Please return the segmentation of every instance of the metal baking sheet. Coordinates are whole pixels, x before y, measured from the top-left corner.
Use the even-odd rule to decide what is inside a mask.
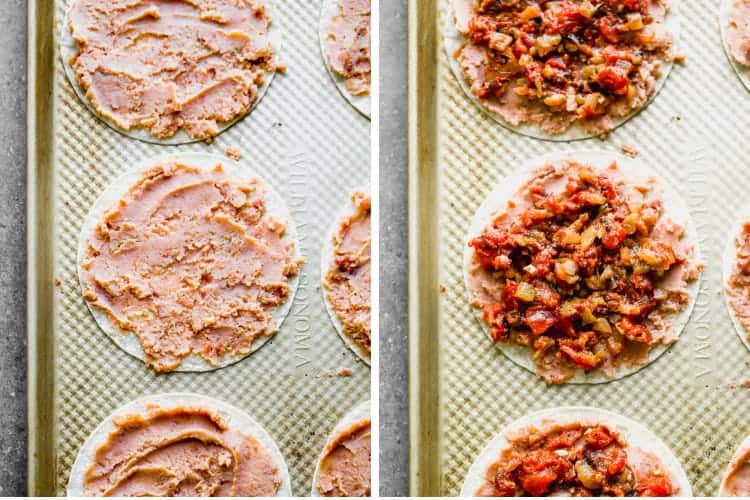
[[[482,447],[511,421],[530,412],[554,406],[584,404],[614,411],[645,424],[673,449],[687,473],[695,495],[716,495],[723,472],[735,448],[750,431],[750,424],[745,417],[750,409],[750,390],[736,385],[750,377],[750,353],[733,330],[721,291],[721,258],[731,225],[747,204],[748,180],[746,131],[750,125],[750,95],[740,83],[723,52],[718,21],[719,1],[680,1],[681,33],[678,50],[687,56],[686,63],[674,67],[663,89],[649,107],[605,138],[561,144],[520,136],[495,123],[464,95],[449,67],[441,32],[448,12],[448,0],[410,0],[409,181],[410,209],[410,488],[413,495],[458,495],[466,472]],[[618,153],[622,144],[634,145],[641,159],[683,197],[697,226],[705,268],[694,312],[680,340],[657,361],[625,379],[598,386],[575,385],[547,386],[535,375],[515,365],[487,340],[468,303],[462,275],[462,256],[468,222],[491,188],[528,158],[549,152],[596,148]]]
[[[119,134],[92,115],[76,96],[64,74],[58,46],[67,0],[30,0],[28,4],[29,34],[28,113],[28,257],[29,442],[28,487],[30,495],[64,495],[70,469],[81,444],[98,423],[119,406],[143,395],[167,392],[195,392],[221,399],[250,413],[275,438],[289,467],[294,494],[305,495],[310,491],[315,462],[332,427],[352,406],[369,398],[371,370],[356,359],[340,339],[326,313],[320,289],[319,256],[324,235],[352,189],[368,183],[370,167],[370,123],[341,97],[326,71],[319,49],[317,23],[320,1],[274,0],[274,20],[284,32],[280,58],[288,65],[288,74],[276,76],[267,94],[252,113],[215,139],[212,145],[201,143],[175,147],[147,144]],[[297,226],[299,242],[306,261],[294,305],[280,332],[263,348],[237,364],[209,373],[175,373],[158,375],[120,349],[97,327],[83,300],[76,276],[76,244],[83,220],[94,200],[112,180],[141,160],[161,154],[186,151],[222,154],[229,145],[239,148],[243,160],[283,196]],[[353,369],[350,377],[330,376],[342,368]]]

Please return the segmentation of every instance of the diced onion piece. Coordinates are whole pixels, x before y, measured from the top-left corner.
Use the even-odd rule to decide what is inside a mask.
[[[561,106],[566,103],[567,97],[563,94],[554,94],[544,99],[545,104],[550,107],[556,107]]]
[[[530,283],[526,282],[522,282],[518,284],[518,286],[515,295],[518,299],[524,302],[533,302],[536,296],[536,290]]]
[[[598,236],[598,232],[594,225],[589,225],[583,232],[581,236],[581,246],[582,250],[588,250],[593,244]]]
[[[513,41],[513,38],[507,34],[494,32],[490,35],[488,43],[490,48],[494,50],[499,52],[503,52],[510,47]]]
[[[644,26],[642,18],[640,13],[636,12],[627,14],[627,19],[626,23],[621,28],[626,31],[637,31],[643,29]]]
[[[605,478],[603,474],[597,471],[584,459],[580,459],[575,462],[575,468],[577,476],[583,486],[589,489],[594,490],[601,488],[604,482]]]
[[[542,17],[542,12],[538,5],[533,5],[526,8],[522,11],[520,15],[520,19],[525,22],[538,17]]]
[[[612,329],[607,319],[603,318],[598,318],[594,323],[592,327],[594,331],[601,333],[608,334],[612,333]]]
[[[553,50],[561,43],[562,39],[560,35],[542,35],[536,39],[535,45],[537,49],[537,53],[542,57],[546,56],[548,54]]]
[[[578,265],[571,259],[563,259],[555,263],[554,271],[557,278],[562,281],[569,284],[574,284],[579,281],[578,272]]]

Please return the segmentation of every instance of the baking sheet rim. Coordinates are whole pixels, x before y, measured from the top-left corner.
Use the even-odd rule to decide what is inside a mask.
[[[43,293],[54,299],[51,279],[44,280],[50,263],[40,258],[41,251],[52,242],[44,236],[49,227],[40,223],[38,213],[43,205],[51,205],[49,187],[38,173],[42,168],[42,163],[52,162],[52,151],[49,147],[50,141],[40,139],[40,134],[43,130],[47,139],[53,135],[53,119],[38,119],[37,110],[53,115],[52,107],[43,105],[54,99],[48,88],[38,88],[38,73],[51,71],[54,59],[54,5],[36,0],[28,0],[27,5],[27,115],[26,122],[27,130],[26,163],[27,185],[26,221],[27,271],[26,277],[27,321],[27,427],[35,432],[27,432],[27,494],[31,496],[49,496],[55,493],[56,462],[45,438],[53,439],[56,431],[53,424],[48,430],[52,433],[52,438],[37,429],[43,422],[54,421],[54,407],[49,396],[54,393],[54,365],[49,346],[42,341],[39,326],[44,324],[41,316],[49,311],[40,311],[38,299]],[[52,37],[53,44],[45,43],[45,37]],[[41,362],[46,362],[45,370],[40,369]],[[55,348],[52,344],[52,354]]]
[[[437,182],[433,164],[435,156],[435,121],[429,118],[435,113],[438,52],[438,20],[429,16],[436,11],[437,0],[409,0],[408,5],[408,201],[408,264],[409,400],[409,494],[413,496],[440,496],[440,478],[437,463],[427,463],[430,457],[437,462],[440,440],[438,412],[439,404],[439,363],[436,355],[422,357],[432,346],[428,343],[422,344],[421,329],[431,329],[437,322],[432,310],[424,311],[437,303],[437,280],[433,273],[425,275],[420,273],[422,266],[433,267],[434,249],[420,243],[430,241],[435,229],[433,224],[423,225],[419,222],[426,209],[423,205],[432,206]],[[420,23],[420,17],[426,18],[426,23]],[[431,383],[422,383],[423,378]],[[424,121],[426,127],[419,126]],[[428,175],[420,175],[425,170]]]

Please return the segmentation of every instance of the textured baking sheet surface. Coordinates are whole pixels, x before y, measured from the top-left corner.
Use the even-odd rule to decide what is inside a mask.
[[[330,430],[352,406],[369,398],[370,370],[348,350],[336,333],[326,313],[319,284],[321,238],[352,189],[369,181],[369,121],[357,113],[339,94],[326,72],[319,50],[317,23],[321,3],[304,0],[275,0],[274,16],[283,31],[282,59],[288,66],[288,74],[277,76],[265,97],[251,114],[217,138],[212,145],[196,144],[175,147],[152,145],[125,137],[102,123],[78,100],[65,76],[59,56],[55,57],[54,96],[55,136],[53,174],[54,210],[45,217],[54,230],[54,278],[62,282],[55,290],[54,316],[55,366],[54,439],[56,494],[64,494],[70,468],[81,444],[101,420],[122,404],[147,394],[169,392],[196,392],[220,399],[247,411],[274,436],[289,467],[294,494],[308,494],[316,460]],[[92,203],[110,182],[143,158],[185,150],[223,154],[228,145],[240,149],[243,161],[283,195],[297,226],[299,242],[306,261],[294,305],[280,332],[263,348],[235,365],[209,373],[156,375],[141,362],[123,352],[99,329],[84,304],[76,276],[76,244],[81,225]],[[59,39],[67,1],[56,1],[55,45]],[[345,367],[353,369],[352,377],[328,377],[327,372]]]
[[[435,161],[437,184],[435,220],[422,222],[435,224],[437,238],[438,258],[434,270],[446,291],[439,296],[438,348],[432,356],[439,356],[439,413],[434,433],[439,439],[439,459],[433,462],[440,479],[433,494],[457,495],[467,470],[481,448],[509,422],[527,413],[552,406],[584,404],[611,410],[645,424],[673,450],[687,472],[695,495],[716,494],[723,471],[736,447],[750,431],[750,424],[744,416],[750,409],[750,390],[731,386],[750,376],[750,354],[735,334],[721,295],[721,254],[732,220],[747,203],[746,131],[750,125],[750,96],[736,77],[722,50],[718,21],[719,0],[680,2],[681,40],[678,50],[687,54],[686,64],[675,66],[664,88],[649,107],[606,138],[563,144],[541,141],[512,133],[490,119],[463,94],[450,70],[440,31],[448,11],[448,0],[440,0],[435,19],[421,19],[413,30],[436,30],[437,62]],[[599,148],[617,152],[623,143],[636,146],[640,160],[660,174],[685,200],[698,229],[703,259],[706,265],[694,313],[679,341],[657,361],[628,378],[599,386],[572,385],[548,387],[533,374],[514,364],[488,341],[467,302],[462,273],[462,259],[468,222],[491,188],[527,158],[552,151]]]

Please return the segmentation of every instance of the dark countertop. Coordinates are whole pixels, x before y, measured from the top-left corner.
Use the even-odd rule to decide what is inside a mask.
[[[4,22],[4,28],[0,32],[0,93],[0,165],[0,264],[0,333],[0,455],[3,465],[0,469],[0,496],[26,495],[26,341],[25,318],[26,270],[25,231],[26,145],[25,136],[26,112],[26,0],[3,0],[0,4],[0,17]]]
[[[381,61],[380,90],[380,278],[380,492],[382,496],[408,496],[408,381],[407,316],[407,167],[407,2],[387,1],[380,4],[380,57]]]

